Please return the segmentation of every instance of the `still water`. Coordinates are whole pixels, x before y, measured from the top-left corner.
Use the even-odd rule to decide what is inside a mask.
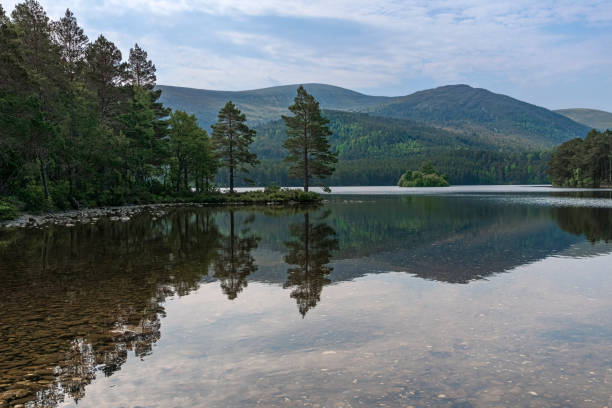
[[[128,222],[105,220],[68,227],[0,231],[0,406],[41,407],[304,407],[612,407],[612,193],[566,192],[542,190],[474,191],[457,189],[438,194],[396,195],[334,195],[321,207],[285,208],[179,208],[135,217]]]

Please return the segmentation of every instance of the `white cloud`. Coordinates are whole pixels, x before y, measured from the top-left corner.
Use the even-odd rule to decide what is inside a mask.
[[[612,3],[608,0],[515,0],[511,2],[492,2],[488,0],[379,0],[291,1],[267,0],[101,0],[84,2],[80,0],[42,0],[52,17],[60,16],[67,6],[76,10],[78,19],[88,28],[88,19],[95,20],[93,28],[106,33],[125,50],[134,42],[143,43],[158,66],[160,82],[194,87],[239,89],[260,87],[280,83],[323,82],[361,89],[396,89],[399,94],[411,90],[394,88],[411,79],[440,83],[473,81],[477,78],[493,78],[528,94],[529,88],[585,79],[587,74],[603,76],[612,69],[612,55],[609,50],[612,33]],[[339,41],[331,35],[329,40],[284,35],[282,28],[248,24],[251,18],[271,16],[291,18],[291,24],[327,22],[327,30],[337,22]],[[202,38],[201,44],[183,44],[175,39],[172,30],[179,30],[186,16],[224,22],[224,27],[194,27],[193,37]],[[134,26],[121,27],[112,23],[118,17],[137,22]],[[342,31],[347,27],[358,27],[355,39]],[[3,3],[9,11],[14,4],[13,0]]]

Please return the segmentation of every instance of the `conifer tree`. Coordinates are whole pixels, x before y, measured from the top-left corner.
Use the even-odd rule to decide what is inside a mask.
[[[221,161],[222,166],[227,168],[229,172],[229,181],[230,193],[234,193],[234,179],[236,170],[244,173],[248,173],[247,165],[256,166],[259,162],[255,153],[249,152],[249,146],[253,141],[255,131],[251,129],[245,124],[246,120],[246,116],[240,112],[230,100],[219,112],[217,123],[212,126],[213,130],[212,139],[214,147]],[[245,178],[248,183],[252,181]]]
[[[124,85],[126,65],[122,61],[122,56],[120,51],[112,42],[108,40],[101,34],[95,42],[89,45],[86,54],[88,69],[87,77],[89,88],[93,90],[97,96],[98,108],[103,122],[108,125],[116,125],[114,119],[118,113],[118,105],[121,100],[125,99],[125,93],[122,87]]]
[[[27,0],[22,3],[17,4],[11,15],[17,34],[20,58],[27,73],[27,82],[23,84],[22,92],[30,94],[29,101],[26,105],[28,112],[25,116],[29,116],[28,131],[23,135],[28,139],[22,141],[27,147],[27,154],[35,158],[38,162],[41,183],[43,187],[45,200],[49,199],[50,195],[49,190],[48,163],[51,150],[55,141],[55,133],[53,123],[64,112],[59,99],[59,91],[63,85],[57,50],[51,39],[51,27],[48,16],[40,4],[34,0]]]
[[[64,63],[65,71],[68,75],[71,82],[75,80],[81,73],[85,63],[86,52],[88,45],[88,37],[84,34],[84,30],[78,25],[76,18],[71,11],[67,9],[64,16],[58,21],[53,23],[53,36],[56,43],[60,48],[61,57]]]
[[[287,138],[284,143],[284,147],[290,152],[284,160],[290,163],[289,176],[296,178],[304,178],[304,191],[308,191],[312,179],[322,179],[331,175],[335,169],[334,165],[337,161],[337,155],[331,152],[328,137],[332,134],[327,125],[329,121],[321,115],[319,104],[313,96],[307,93],[302,85],[297,89],[297,95],[294,100],[294,104],[288,108],[294,116],[281,116],[286,125]]]
[[[136,43],[134,47],[130,49],[128,64],[128,73],[129,83],[134,86],[138,86],[150,90],[154,88],[156,81],[156,68],[152,61],[148,59],[148,55],[146,51],[139,47],[140,46]]]

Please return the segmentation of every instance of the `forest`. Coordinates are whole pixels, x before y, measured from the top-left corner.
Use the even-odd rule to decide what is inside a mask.
[[[584,140],[580,138],[573,139],[562,144],[554,151],[550,163],[549,172],[553,185],[564,187],[583,187],[588,188],[606,186],[612,186],[612,130],[603,132],[592,130]]]
[[[199,126],[195,116],[179,110],[173,111],[160,103],[161,90],[156,88],[156,68],[144,50],[136,43],[125,60],[117,46],[102,35],[91,43],[69,9],[59,21],[51,21],[40,4],[33,0],[27,0],[17,5],[9,17],[0,5],[0,168],[0,218],[13,218],[19,210],[35,212],[97,206],[186,201],[209,202],[234,201],[257,202],[318,201],[318,195],[271,188],[262,192],[243,195],[239,199],[219,194],[218,184],[227,184],[229,171],[230,194],[234,192],[234,174],[246,183],[249,169],[260,163],[249,147],[256,133],[245,124],[247,118],[229,101],[220,112],[211,136]],[[227,169],[222,181],[217,178],[219,168]]]
[[[36,211],[131,203],[150,202],[157,196],[194,187],[200,191],[210,187],[218,166],[208,134],[198,127],[195,117],[179,111],[172,112],[158,102],[161,92],[154,89],[156,82],[155,66],[138,44],[131,48],[126,61],[116,45],[101,35],[94,41],[90,41],[69,9],[59,21],[51,21],[39,3],[29,0],[17,5],[9,18],[0,7],[0,130],[0,195],[18,203],[25,210]]]

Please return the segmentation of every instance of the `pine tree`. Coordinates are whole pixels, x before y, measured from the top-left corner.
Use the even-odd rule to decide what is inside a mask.
[[[63,70],[68,79],[68,83],[66,87],[67,123],[65,127],[65,136],[61,154],[69,182],[69,199],[74,207],[78,207],[78,202],[74,196],[77,171],[77,158],[87,143],[83,140],[85,135],[78,133],[79,124],[77,111],[87,103],[87,96],[83,94],[83,87],[77,84],[81,78],[85,64],[86,51],[88,46],[88,37],[84,34],[84,30],[79,26],[73,13],[67,8],[64,17],[52,24],[54,41],[58,45],[62,61]]]
[[[81,73],[85,64],[85,60],[88,43],[88,37],[84,34],[84,30],[79,26],[73,13],[68,8],[64,16],[58,21],[53,23],[53,36],[56,43],[60,48],[61,56],[65,66],[65,70],[71,82],[75,80]]]
[[[1,4],[0,5],[0,27],[2,27],[9,23],[9,20],[4,9],[3,8]]]
[[[156,74],[155,76],[156,68],[152,61],[148,59],[148,55],[146,51],[141,48],[136,43],[133,49],[131,47],[128,62],[128,73],[129,83],[134,86],[138,86],[149,90],[153,89],[156,83]]]
[[[126,94],[123,87],[126,75],[126,66],[122,61],[122,56],[120,51],[112,42],[108,40],[101,34],[87,49],[86,56],[88,68],[87,77],[89,88],[94,91],[97,97],[98,107],[103,122],[108,125],[116,125],[115,120],[119,110],[118,106],[120,102],[125,99]]]
[[[230,193],[234,193],[234,179],[236,170],[246,173],[249,173],[245,165],[256,166],[259,162],[255,153],[249,152],[249,146],[253,141],[255,131],[251,129],[245,124],[246,120],[246,116],[240,112],[230,100],[220,111],[218,115],[218,120],[216,124],[212,126],[213,130],[212,141],[215,149],[222,162],[222,166],[229,170],[229,181]],[[245,179],[248,183],[252,180]]]
[[[283,146],[290,152],[284,160],[292,164],[289,170],[289,176],[304,179],[304,191],[308,191],[311,179],[322,179],[331,175],[335,169],[334,165],[337,161],[337,155],[331,152],[328,137],[332,134],[327,125],[329,121],[322,116],[319,105],[315,98],[306,91],[302,85],[297,89],[297,95],[294,100],[294,104],[289,107],[294,116],[281,116],[286,125],[287,138]]]
[[[50,196],[49,190],[48,163],[51,150],[55,141],[56,134],[54,124],[64,112],[63,107],[59,100],[60,90],[63,86],[58,49],[53,43],[51,37],[51,27],[48,16],[40,4],[33,0],[27,0],[22,3],[16,5],[11,15],[18,38],[20,58],[27,73],[28,79],[21,91],[30,94],[29,102],[25,104],[28,110],[27,116],[31,118],[28,124],[30,128],[25,135],[28,139],[22,141],[27,147],[27,153],[38,161],[40,177],[44,192],[44,197],[47,201]]]
[[[155,145],[162,142],[156,139],[153,125],[154,117],[154,113],[151,107],[150,93],[140,88],[135,88],[135,93],[133,98],[128,102],[126,113],[121,116],[123,127],[122,132],[127,139],[128,145],[127,159],[130,164],[129,167],[130,174],[127,175],[130,180],[136,181],[138,188],[151,181],[157,154],[158,146]]]

